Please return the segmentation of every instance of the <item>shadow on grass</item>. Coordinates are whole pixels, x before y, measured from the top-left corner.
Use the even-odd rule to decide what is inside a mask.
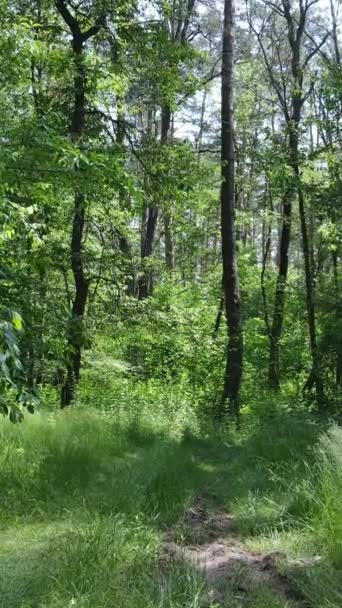
[[[208,478],[205,490],[207,502],[214,508],[224,508],[233,512],[235,524],[238,528],[240,535],[258,534],[271,528],[282,531],[296,526],[311,514],[314,498],[311,484],[314,479],[314,460],[313,451],[322,430],[315,422],[303,415],[278,414],[264,419],[253,428],[242,434],[231,433],[217,442],[210,440],[193,439],[193,448],[199,462],[211,466],[215,474]]]
[[[75,429],[75,436],[70,432],[61,445],[60,436],[51,434],[44,442],[38,433],[18,447],[14,446],[9,458],[15,459],[20,450],[24,451],[26,461],[5,478],[1,498],[3,512],[12,516],[53,517],[83,510],[96,514],[121,513],[133,515],[141,512],[155,521],[155,525],[165,527],[174,524],[196,496],[205,493],[213,508],[233,509],[243,531],[248,534],[264,525],[281,526],[290,525],[292,520],[306,516],[312,506],[304,488],[308,478],[307,460],[313,459],[310,450],[317,440],[319,430],[317,426],[303,417],[279,415],[262,422],[244,434],[229,433],[202,439],[186,433],[183,439],[172,439],[163,432],[155,432],[133,425],[124,431],[116,429],[112,436],[106,427],[102,441],[100,424],[95,430],[100,436],[93,439],[94,430],[88,425]]]
[[[27,522],[55,524],[44,537],[33,536],[2,553],[0,581],[1,608],[15,608],[68,605],[76,592],[92,598],[93,603],[80,603],[81,608],[93,605],[111,605],[101,599],[103,591],[122,608],[132,606],[146,608],[147,595],[152,606],[194,607],[191,597],[200,592],[201,582],[179,570],[179,582],[169,580],[175,575],[159,570],[158,532],[176,524],[196,497],[204,496],[209,508],[213,510],[220,508],[231,511],[240,535],[257,534],[270,527],[281,529],[285,526],[298,525],[298,518],[307,516],[312,506],[304,497],[308,471],[304,463],[311,458],[310,450],[317,440],[319,432],[317,426],[304,418],[278,415],[239,435],[233,432],[201,439],[186,432],[183,439],[170,438],[165,432],[153,432],[134,424],[124,430],[108,425],[93,427],[91,420],[60,429],[43,438],[44,425],[19,441],[19,433],[10,446],[9,458],[19,458],[18,465],[3,471],[2,510],[11,526],[22,527]],[[39,604],[45,597],[56,592],[64,599],[59,603]],[[159,604],[161,589],[169,589],[170,603]],[[193,581],[192,586],[186,584],[186,576]],[[91,596],[93,587],[98,595]]]

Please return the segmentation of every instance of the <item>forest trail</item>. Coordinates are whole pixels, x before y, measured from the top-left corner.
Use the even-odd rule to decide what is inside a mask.
[[[340,552],[342,430],[336,427],[317,441],[317,429],[302,419],[272,418],[261,427],[256,425],[242,438],[229,433],[222,437],[170,436],[169,424],[165,433],[143,424],[128,428],[120,425],[117,415],[103,415],[89,408],[71,408],[66,412],[30,417],[19,427],[4,419],[0,428],[0,443],[4,448],[0,454],[1,515],[0,520],[0,608],[224,608],[342,608],[342,589]],[[147,401],[148,415],[152,418],[151,407]]]
[[[285,553],[279,551],[267,552],[260,552],[251,550],[242,539],[236,527],[233,515],[222,510],[212,512],[207,509],[205,498],[198,498],[192,508],[186,511],[183,520],[178,526],[187,530],[187,535],[177,542],[177,527],[166,534],[164,545],[167,558],[173,560],[179,560],[197,568],[203,576],[208,588],[208,606],[225,606],[226,592],[234,588],[243,596],[247,597],[261,587],[272,590],[289,602],[289,606],[307,608],[311,608],[302,594],[295,586],[286,570],[291,570],[312,565],[319,560],[318,556],[310,558],[290,559]]]

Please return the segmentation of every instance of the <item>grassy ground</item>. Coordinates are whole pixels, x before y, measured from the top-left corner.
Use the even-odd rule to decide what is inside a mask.
[[[182,543],[190,532],[180,521],[185,511],[198,496],[205,494],[211,510],[226,508],[232,513],[239,535],[251,549],[286,551],[289,556],[320,555],[319,563],[285,573],[305,604],[314,608],[342,608],[342,431],[337,428],[324,429],[304,416],[277,412],[257,423],[250,417],[245,429],[238,435],[233,432],[218,436],[200,429],[183,404],[166,409],[164,403],[158,409],[156,402],[149,408],[136,401],[133,414],[112,410],[107,413],[81,406],[56,414],[38,414],[15,426],[3,420],[0,425],[0,604],[1,608],[199,608],[209,605],[203,579],[194,568],[162,559],[162,534],[172,526]],[[270,589],[258,588],[243,597],[233,580],[226,594],[226,608],[290,608],[291,602]]]

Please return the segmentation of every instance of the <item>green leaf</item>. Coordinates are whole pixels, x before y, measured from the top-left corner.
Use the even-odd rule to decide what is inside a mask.
[[[22,330],[23,325],[23,321],[21,316],[17,312],[13,312],[12,315],[12,322],[14,326],[18,331]]]

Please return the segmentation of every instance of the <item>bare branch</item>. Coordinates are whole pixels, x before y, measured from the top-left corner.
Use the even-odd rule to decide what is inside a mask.
[[[256,33],[256,32],[252,25],[252,29],[257,37],[267,70],[271,84],[275,91],[278,98],[279,103],[284,113],[286,120],[289,120],[290,117],[286,98],[282,93],[281,88],[273,73],[272,68],[267,55],[266,50],[263,44],[260,33]]]
[[[304,69],[308,64],[313,57],[318,53],[328,62],[330,63],[328,57],[323,53],[321,51],[322,46],[323,46],[331,34],[331,33],[332,32],[328,31],[319,43],[316,43],[312,36],[306,31],[305,32],[306,36],[315,44],[315,47],[309,52],[304,60],[302,65],[302,69]]]
[[[281,10],[280,6],[279,6],[273,2],[272,2],[269,0],[265,0],[265,4],[270,7],[278,14],[283,17],[285,17],[285,14],[283,10]]]
[[[56,7],[58,11],[64,20],[69,27],[71,31],[74,36],[80,36],[81,32],[78,21],[72,14],[69,10],[64,0],[55,0]]]
[[[82,32],[78,21],[72,14],[69,10],[64,0],[55,0],[56,7],[59,13],[62,17],[69,28],[72,34],[74,39],[78,38],[81,43],[85,42],[91,37],[97,34],[101,27],[104,23],[104,16],[98,17],[96,24],[92,26],[84,32]]]

